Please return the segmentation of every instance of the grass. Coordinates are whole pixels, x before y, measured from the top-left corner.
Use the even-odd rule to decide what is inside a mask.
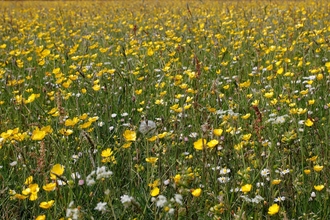
[[[325,1],[306,2],[272,1],[224,2],[220,1],[158,2],[145,1],[121,2],[23,2],[1,2],[0,49],[1,110],[0,151],[0,209],[1,219],[246,219],[325,219],[329,214],[329,106],[330,63],[329,59],[329,3]]]

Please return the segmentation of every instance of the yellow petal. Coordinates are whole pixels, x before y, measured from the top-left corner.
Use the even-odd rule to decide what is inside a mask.
[[[159,195],[160,189],[157,187],[156,187],[152,189],[150,193],[150,195],[154,197]]]

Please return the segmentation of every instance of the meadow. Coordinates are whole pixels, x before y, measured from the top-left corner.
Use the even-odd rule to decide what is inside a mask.
[[[0,2],[0,126],[0,219],[137,219],[327,219],[330,215],[329,185],[330,131],[329,118],[330,98],[330,2],[322,0],[313,2],[307,1],[118,1],[105,2],[91,1],[46,2],[38,1]]]

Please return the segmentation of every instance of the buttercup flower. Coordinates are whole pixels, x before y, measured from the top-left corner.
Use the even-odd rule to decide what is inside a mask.
[[[245,184],[245,185],[241,187],[241,190],[244,194],[250,192],[252,188],[252,185],[250,184]]]
[[[278,213],[280,208],[280,206],[279,205],[275,203],[274,205],[273,203],[273,205],[269,207],[268,212],[269,215],[274,215]]]
[[[325,186],[323,185],[318,185],[314,186],[314,188],[316,191],[320,191],[324,189]]]
[[[124,137],[126,141],[136,141],[136,132],[134,131],[129,130],[125,130],[123,134],[123,138]]]
[[[313,167],[314,171],[318,172],[322,171],[323,167],[324,166],[316,165]]]
[[[194,142],[194,148],[197,150],[203,150],[204,146],[205,147],[207,142],[206,139],[198,139],[198,140]]]
[[[50,176],[52,180],[56,180],[57,178],[57,176],[61,176],[64,172],[64,166],[63,166],[60,164],[55,164],[52,168],[50,172]]]
[[[149,157],[145,159],[146,161],[147,162],[153,164],[155,164],[157,162],[158,158],[156,157]]]
[[[55,201],[53,200],[52,200],[45,202],[41,202],[39,206],[39,207],[44,209],[48,209],[52,207]]]
[[[197,189],[192,190],[191,194],[195,197],[199,197],[201,195],[202,191],[202,189],[201,188],[197,188]]]
[[[158,195],[159,195],[160,191],[161,190],[157,187],[155,187],[151,190],[150,195],[154,197]]]

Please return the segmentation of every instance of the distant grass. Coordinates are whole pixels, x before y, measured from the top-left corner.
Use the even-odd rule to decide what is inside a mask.
[[[0,49],[1,110],[0,169],[0,211],[2,219],[153,219],[324,219],[329,215],[329,171],[329,85],[330,79],[328,2],[266,1],[225,2],[217,1],[161,2],[135,1],[130,3],[118,2],[1,2]]]

